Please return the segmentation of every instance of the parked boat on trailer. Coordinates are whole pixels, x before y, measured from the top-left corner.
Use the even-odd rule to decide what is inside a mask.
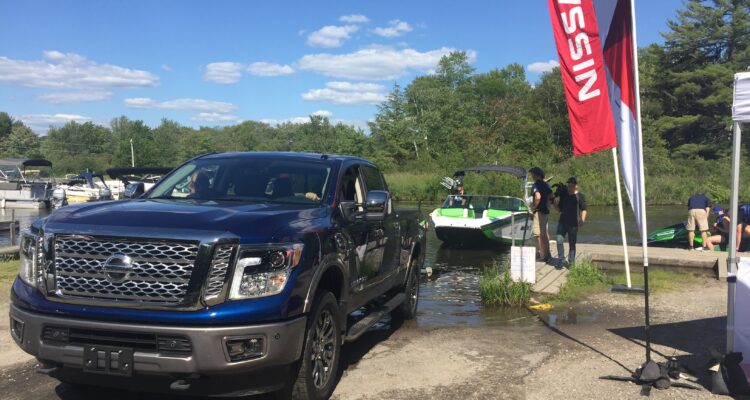
[[[487,245],[496,244],[505,245],[520,244],[530,237],[531,221],[532,216],[528,206],[528,189],[527,174],[524,168],[512,166],[488,165],[471,167],[455,172],[453,178],[445,178],[442,184],[454,191],[463,181],[467,173],[476,173],[481,174],[489,172],[508,174],[515,177],[522,183],[518,186],[523,193],[523,198],[508,195],[452,194],[447,196],[440,208],[433,211],[430,215],[437,237],[446,244],[459,246],[472,245]]]

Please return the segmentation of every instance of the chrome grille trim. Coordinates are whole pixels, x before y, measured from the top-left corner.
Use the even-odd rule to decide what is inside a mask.
[[[140,239],[69,237],[60,235],[55,237],[55,294],[64,299],[72,299],[120,302],[142,302],[160,305],[178,305],[183,301],[188,291],[188,285],[193,272],[199,247],[198,243],[190,243],[163,241],[152,241]],[[121,254],[132,258],[132,272],[129,279],[120,283],[110,282],[103,270],[104,261],[114,254]]]
[[[212,261],[211,268],[207,282],[204,297],[205,300],[209,300],[217,298],[221,293],[225,285],[227,272],[232,261],[232,256],[235,246],[233,245],[221,245],[216,248]]]

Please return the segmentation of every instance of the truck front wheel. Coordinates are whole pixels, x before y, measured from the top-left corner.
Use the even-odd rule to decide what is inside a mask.
[[[418,259],[418,257],[414,257],[411,261],[408,273],[409,273],[404,288],[404,293],[406,296],[406,300],[393,310],[393,316],[402,320],[410,320],[415,318],[417,314],[417,309],[419,297],[419,285],[420,269]]]
[[[320,292],[318,294],[308,322],[306,338],[299,371],[293,386],[293,392],[294,398],[310,400],[327,399],[332,395],[338,377],[341,346],[341,329],[339,319],[339,310],[336,298],[329,292]]]

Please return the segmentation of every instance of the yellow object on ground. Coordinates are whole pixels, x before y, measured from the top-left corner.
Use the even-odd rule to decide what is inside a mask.
[[[547,311],[553,308],[553,306],[551,304],[547,303],[544,303],[540,304],[531,305],[527,308],[534,310],[539,311]]]

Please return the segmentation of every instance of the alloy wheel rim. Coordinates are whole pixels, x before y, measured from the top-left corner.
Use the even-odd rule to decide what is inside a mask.
[[[417,306],[419,293],[419,278],[418,273],[414,272],[412,275],[412,279],[411,286],[409,290],[409,293],[411,305],[411,310],[415,310]]]
[[[335,355],[335,326],[332,314],[327,310],[323,310],[316,322],[312,337],[312,343],[311,362],[313,366],[312,371],[312,376],[313,382],[316,388],[320,389],[326,386],[330,379],[333,368]]]

